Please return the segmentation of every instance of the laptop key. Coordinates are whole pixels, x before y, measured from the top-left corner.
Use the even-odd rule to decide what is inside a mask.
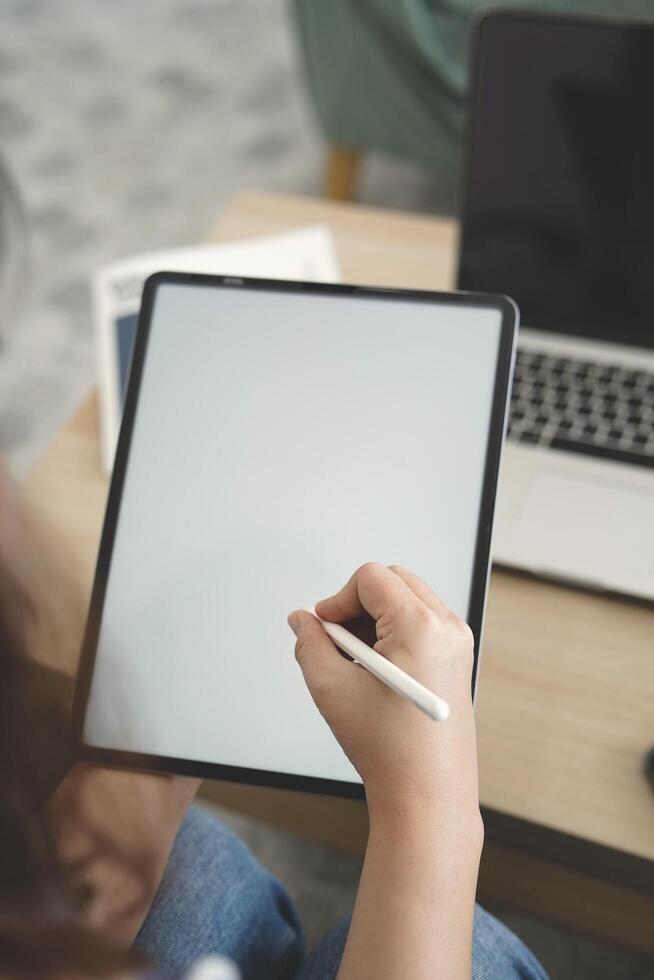
[[[649,465],[654,452],[654,374],[640,370],[627,369],[619,365],[603,364],[529,351],[518,350],[515,378],[511,399],[510,437],[527,443],[549,445],[569,451],[591,452],[601,456]]]

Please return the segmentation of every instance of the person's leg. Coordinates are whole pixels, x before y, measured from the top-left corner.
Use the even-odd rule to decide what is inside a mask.
[[[548,980],[546,972],[532,953],[515,934],[477,904],[475,911],[473,943],[473,980]]]
[[[221,823],[199,808],[192,808],[188,813],[178,835],[163,879],[152,906],[135,942],[135,947],[163,970],[178,975],[202,957],[219,954],[233,960],[240,969],[242,980],[293,980],[304,957],[304,941],[297,913],[280,883],[256,861],[243,842]]]
[[[480,907],[476,906],[475,912],[473,946],[473,980],[547,980],[546,973],[530,951],[509,929]],[[334,980],[338,971],[349,928],[350,916],[342,919],[320,942],[308,958],[298,975],[297,980]]]

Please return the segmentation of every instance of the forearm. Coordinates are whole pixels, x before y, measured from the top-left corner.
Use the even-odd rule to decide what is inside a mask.
[[[473,919],[477,876],[484,830],[477,810],[466,819],[442,821],[429,814],[417,812],[393,816],[372,814],[369,840],[349,936],[337,980],[395,980],[398,976],[409,980],[470,979]]]

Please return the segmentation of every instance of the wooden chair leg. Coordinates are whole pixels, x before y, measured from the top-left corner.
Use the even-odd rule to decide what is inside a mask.
[[[331,200],[344,201],[352,201],[354,189],[361,159],[361,155],[359,151],[341,147],[335,147],[330,150],[327,163],[324,187],[325,196]]]

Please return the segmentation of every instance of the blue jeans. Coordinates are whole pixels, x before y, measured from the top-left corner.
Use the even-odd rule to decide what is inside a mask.
[[[339,922],[307,957],[298,914],[281,884],[256,861],[243,842],[217,820],[198,808],[190,809],[178,835],[161,885],[135,944],[166,975],[179,976],[201,957],[219,954],[232,959],[240,969],[243,980],[332,980],[336,976],[347,936],[349,917]],[[475,911],[473,950],[473,980],[548,980],[542,968],[522,942],[503,925],[478,906]]]

